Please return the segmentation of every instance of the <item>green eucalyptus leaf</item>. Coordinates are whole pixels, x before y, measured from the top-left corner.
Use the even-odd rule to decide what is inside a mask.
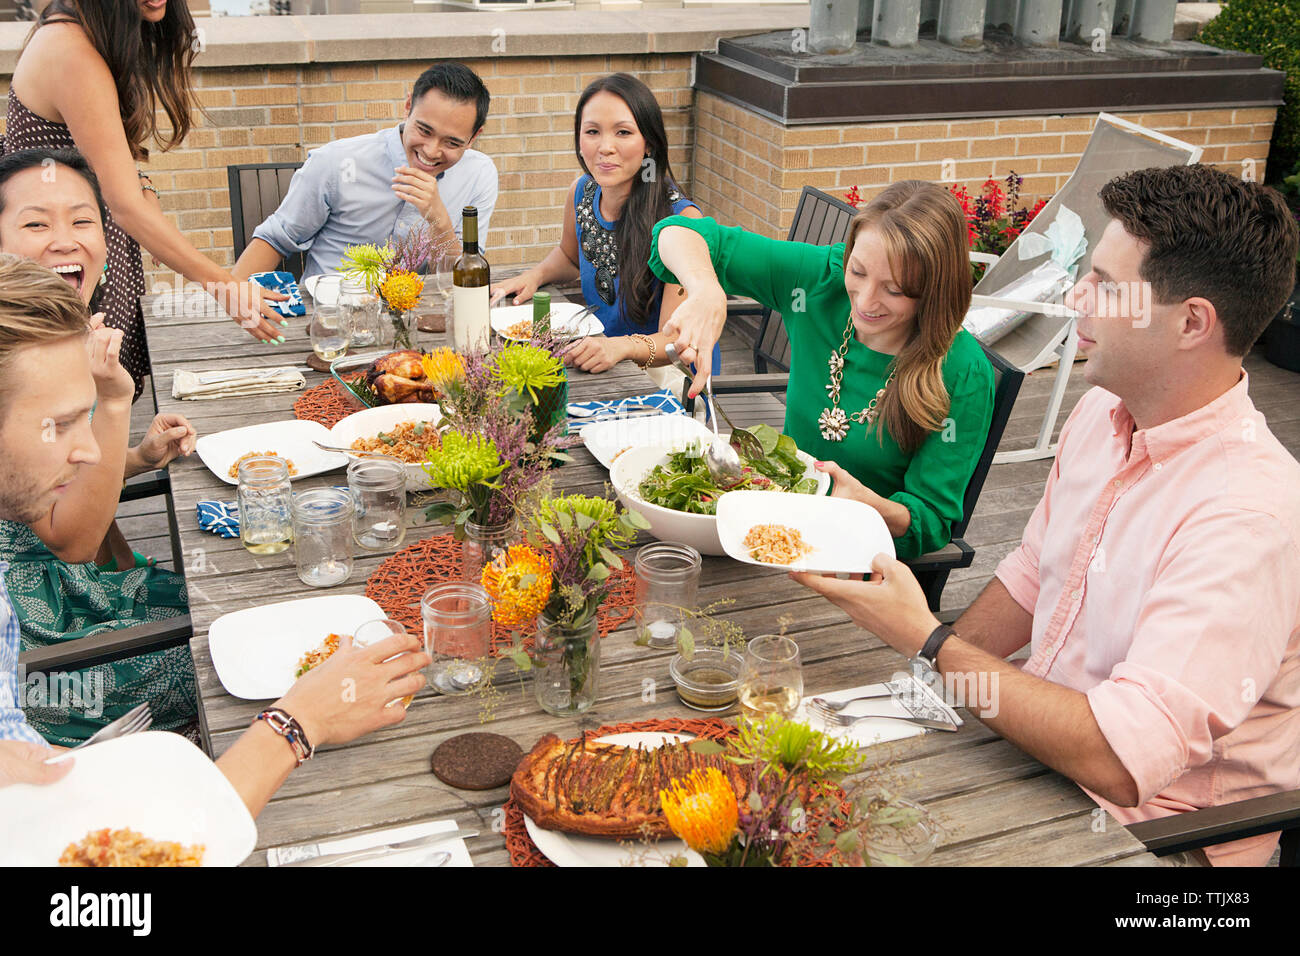
[[[520,671],[527,671],[531,670],[532,662],[526,651],[522,649],[517,649],[509,651],[509,657]]]
[[[650,522],[639,512],[632,510],[627,510],[619,517],[634,530],[648,530],[651,526]]]
[[[855,853],[860,849],[861,841],[859,836],[856,830],[847,830],[842,832],[835,838],[834,845],[837,850],[842,853]]]
[[[577,527],[581,531],[587,531],[596,524],[595,519],[589,515],[580,512],[576,514]]]
[[[762,813],[763,809],[763,802],[759,794],[755,791],[751,791],[747,798],[747,802],[750,809],[753,813],[758,814]]]
[[[835,831],[828,825],[824,825],[817,831],[817,838],[820,844],[831,844],[835,839]]]
[[[696,645],[694,637],[691,631],[687,628],[683,626],[678,630],[677,644],[679,652],[685,660],[689,661],[693,660]]]
[[[591,567],[586,576],[588,580],[599,582],[606,580],[610,574],[610,569],[602,563],[597,563]]]
[[[554,527],[549,524],[543,523],[540,527],[541,532],[545,538],[553,544],[560,545],[561,541],[560,536]]]
[[[603,546],[598,547],[598,552],[606,564],[616,569],[623,569],[623,562],[619,555],[607,547]]]

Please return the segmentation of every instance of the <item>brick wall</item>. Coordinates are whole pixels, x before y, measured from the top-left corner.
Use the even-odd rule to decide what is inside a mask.
[[[1088,140],[1095,119],[1094,115],[999,118],[901,123],[808,125],[788,128],[707,93],[697,94],[693,197],[709,214],[752,230],[783,237],[787,232],[802,189],[807,184],[842,198],[853,185],[868,200],[890,183],[905,179],[944,180],[944,160],[951,160],[956,182],[976,190],[988,176],[1004,177],[1012,170],[1024,177],[1023,193],[1029,202],[1052,195],[1069,178]],[[1275,114],[1274,108],[1189,110],[1118,114],[1139,124],[1205,148],[1201,161],[1262,181]]]
[[[180,148],[165,154],[154,151],[146,167],[160,192],[163,208],[197,249],[223,265],[233,264],[226,166],[236,164],[303,160],[308,150],[332,140],[387,128],[399,121],[404,97],[428,61],[392,61],[344,65],[198,69],[195,74],[199,97],[207,112]],[[495,160],[500,176],[500,198],[490,224],[489,261],[496,266],[530,265],[540,260],[560,239],[562,205],[580,168],[573,152],[573,114],[579,94],[590,80],[619,70],[636,74],[654,91],[664,112],[673,171],[689,194],[692,127],[691,54],[495,58],[464,61],[482,77],[492,95],[491,113],[476,146]],[[168,270],[154,270],[146,257],[150,283],[175,281]],[[0,93],[7,92],[8,77],[2,77]]]

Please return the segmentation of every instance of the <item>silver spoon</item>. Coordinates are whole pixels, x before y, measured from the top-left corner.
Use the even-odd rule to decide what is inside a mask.
[[[714,434],[714,438],[705,452],[704,458],[706,467],[712,477],[721,484],[731,484],[739,480],[743,473],[740,457],[730,443],[720,437],[716,424],[717,416],[713,414],[710,418]],[[711,378],[708,378],[705,385],[710,407],[714,407],[711,385]]]
[[[711,410],[721,414],[724,420],[732,430],[730,441],[746,459],[754,460],[764,458],[764,451],[758,438],[748,431],[736,427],[729,417],[713,397],[710,378],[706,383],[706,390]],[[688,378],[693,378],[694,374],[689,367],[681,360],[673,343],[666,343],[666,355]],[[717,434],[716,423],[714,423],[715,436]],[[710,415],[711,419],[717,416]]]

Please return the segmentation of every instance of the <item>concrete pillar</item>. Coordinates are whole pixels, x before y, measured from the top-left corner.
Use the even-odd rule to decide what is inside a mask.
[[[1131,25],[1134,0],[1115,0],[1115,10],[1113,16],[1113,34],[1119,36],[1128,36]]]
[[[1062,35],[1063,40],[1091,46],[1099,35],[1102,39],[1110,35],[1113,27],[1115,0],[1069,0],[1066,22]],[[1098,35],[1094,32],[1099,30],[1103,32]]]
[[[853,49],[856,39],[859,0],[810,0],[810,15],[809,46],[813,52],[837,55],[847,53]]]
[[[942,0],[939,15],[937,34],[940,41],[956,47],[971,48],[982,46],[985,12],[985,0]]]
[[[1167,43],[1172,39],[1173,29],[1176,13],[1176,0],[1134,0],[1133,16],[1129,34],[1130,39],[1154,43]]]
[[[1059,45],[1058,41],[1062,14],[1062,0],[1019,0],[1014,35],[1016,40],[1025,46],[1054,47]]]
[[[1014,31],[1018,0],[987,0],[985,21],[988,26],[996,28],[1004,29],[1009,33]]]
[[[876,0],[872,34],[872,43],[893,47],[914,46],[917,42],[919,30],[921,0]]]

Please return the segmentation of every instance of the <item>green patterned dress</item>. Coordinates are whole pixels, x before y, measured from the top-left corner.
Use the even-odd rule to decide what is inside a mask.
[[[184,576],[155,567],[105,573],[93,563],[71,564],[60,561],[26,525],[0,520],[0,561],[10,562],[5,581],[21,630],[21,651],[188,613]],[[152,729],[175,730],[195,719],[196,680],[188,646],[182,645],[95,667],[41,685],[35,677],[19,688],[28,722],[51,743],[70,747],[137,705],[148,700],[154,720]],[[66,694],[67,687],[77,687],[78,694]]]

